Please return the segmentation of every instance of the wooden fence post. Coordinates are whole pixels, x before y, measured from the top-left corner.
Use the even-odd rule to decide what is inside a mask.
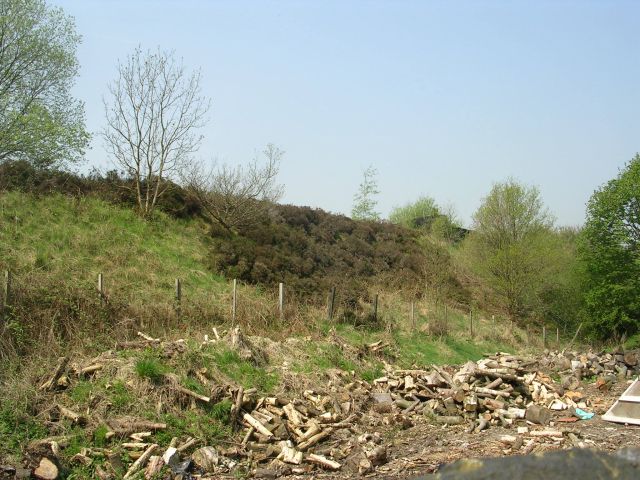
[[[375,294],[374,298],[373,307],[373,319],[374,323],[377,323],[378,317],[378,294]]]
[[[411,321],[412,329],[415,333],[416,329],[416,325],[415,310],[415,303],[413,300],[411,303]]]
[[[10,305],[11,285],[11,274],[9,270],[6,270],[4,273],[3,295],[0,313],[0,317],[4,320],[6,319],[6,308]]]
[[[233,278],[233,282],[232,303],[232,326],[235,326],[236,322],[237,300],[237,280]]]
[[[175,278],[175,290],[176,310],[179,315],[181,312],[181,305],[182,293],[181,282],[179,278]]]
[[[448,314],[448,307],[445,303],[444,308],[444,321],[445,335],[448,335],[449,331]]]
[[[328,320],[332,320],[334,315],[335,300],[336,294],[336,288],[334,285],[331,290],[329,298],[328,307]]]
[[[470,324],[470,335],[472,339],[474,336],[473,314],[473,310],[471,306],[470,308],[469,314]]]
[[[280,282],[279,285],[279,301],[278,306],[279,304],[279,310],[280,320],[283,320],[284,316],[284,283]]]
[[[556,327],[556,348],[560,349],[559,348],[560,343],[559,340],[559,327]]]
[[[544,324],[542,327],[543,349],[544,347],[546,350],[547,345],[546,328],[546,327]]]
[[[104,298],[105,300],[104,293],[103,274],[99,272],[98,276],[97,285],[97,289],[99,294],[100,302],[101,306],[104,306]]]

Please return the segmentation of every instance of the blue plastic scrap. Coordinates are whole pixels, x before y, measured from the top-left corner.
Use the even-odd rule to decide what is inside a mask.
[[[579,408],[575,408],[575,415],[582,420],[588,420],[594,417],[595,414],[592,412],[588,412],[583,410]]]

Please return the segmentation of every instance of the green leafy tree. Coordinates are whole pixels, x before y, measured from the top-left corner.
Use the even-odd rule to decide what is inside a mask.
[[[377,171],[374,167],[370,166],[363,172],[363,180],[360,185],[358,191],[354,196],[354,203],[351,214],[353,219],[362,220],[376,221],[380,220],[380,214],[375,210],[377,203],[376,197],[379,193],[377,182]]]
[[[392,222],[403,226],[407,228],[419,230],[425,233],[431,234],[435,238],[452,242],[459,239],[462,231],[453,208],[442,209],[436,203],[434,199],[428,196],[422,196],[414,202],[411,202],[401,207],[394,207],[388,219]]]
[[[553,257],[558,250],[556,246],[557,239],[552,230],[553,224],[552,217],[544,207],[537,188],[525,186],[512,180],[495,184],[474,216],[474,229],[466,241],[470,261],[475,271],[495,293],[498,301],[506,310],[512,318],[522,318],[536,310],[543,290],[553,268]]]
[[[619,175],[594,192],[587,205],[587,219],[579,242],[579,253],[584,265],[585,275],[585,299],[591,331],[602,338],[638,332],[640,318],[640,155],[636,154]]]
[[[81,38],[76,32],[73,19],[58,8],[49,7],[43,0],[0,0],[0,162],[10,160],[25,160],[40,168],[58,167],[81,160],[90,137],[84,128],[84,105],[72,97],[70,91],[78,70],[76,50]]]
[[[389,219],[392,223],[396,223],[405,227],[415,229],[428,228],[435,219],[441,215],[440,209],[433,198],[426,196],[422,196],[415,201],[408,203],[401,207],[395,207],[390,214]]]

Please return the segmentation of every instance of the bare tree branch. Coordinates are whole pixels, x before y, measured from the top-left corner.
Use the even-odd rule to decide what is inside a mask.
[[[184,181],[200,202],[204,210],[211,219],[230,232],[236,233],[257,223],[264,217],[270,204],[279,200],[283,192],[283,186],[276,184],[276,178],[279,171],[280,162],[284,152],[272,144],[268,144],[263,152],[266,162],[261,165],[256,157],[247,167],[238,166],[234,167],[224,164],[215,169],[207,169],[201,164],[194,164],[185,176]]]
[[[188,75],[182,63],[175,61],[172,53],[163,51],[145,52],[138,48],[118,67],[119,77],[109,86],[110,102],[104,101],[107,124],[102,133],[105,144],[115,161],[134,181],[139,211],[146,217],[153,212],[158,199],[166,189],[165,185],[167,179],[180,177],[192,160],[191,155],[199,149],[203,136],[196,132],[206,124],[206,114],[210,107],[210,100],[201,94],[199,72]]]

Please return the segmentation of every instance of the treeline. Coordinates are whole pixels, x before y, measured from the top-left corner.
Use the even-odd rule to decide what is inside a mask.
[[[458,269],[458,278],[466,278],[475,303],[495,306],[517,321],[524,322],[552,323],[564,328],[581,324],[595,338],[623,341],[638,332],[640,323],[640,156],[636,155],[616,177],[598,189],[587,204],[586,221],[582,228],[558,227],[536,188],[511,180],[495,184],[474,215],[472,229],[462,240],[451,233],[457,231],[455,216],[441,211],[432,199],[425,197],[391,212],[391,220],[420,232],[426,237],[447,244]]]

